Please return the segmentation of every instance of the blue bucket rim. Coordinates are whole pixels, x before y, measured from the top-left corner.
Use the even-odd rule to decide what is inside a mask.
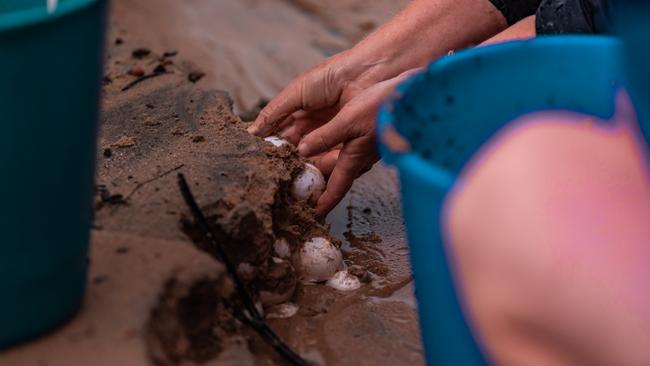
[[[0,33],[2,33],[29,27],[35,26],[53,21],[70,14],[80,11],[89,6],[103,0],[70,0],[63,2],[57,6],[56,10],[52,13],[48,13],[45,5],[47,0],[43,0],[43,6],[36,6],[24,9],[4,13],[0,13]]]
[[[378,114],[376,127],[379,153],[384,161],[398,168],[401,181],[405,177],[436,189],[444,196],[452,189],[458,178],[456,174],[440,165],[429,161],[415,151],[402,149],[406,152],[392,151],[387,144],[385,138],[387,131],[396,134],[398,139],[397,120],[392,111],[408,91],[426,78],[427,74],[444,72],[457,63],[470,61],[478,55],[487,56],[495,53],[510,52],[516,49],[524,49],[533,43],[535,47],[556,46],[569,46],[577,44],[588,46],[604,46],[608,48],[617,46],[621,41],[615,37],[607,36],[553,36],[551,37],[540,37],[533,40],[516,41],[463,51],[434,62],[425,69],[410,77],[397,87],[394,94],[381,106]],[[444,260],[441,276],[436,280],[454,284],[454,289],[439,294],[443,300],[436,311],[450,319],[460,332],[452,339],[457,343],[448,352],[457,351],[445,360],[451,364],[472,364],[481,365],[488,364],[488,354],[481,339],[481,335],[474,332],[468,315],[462,301],[463,297],[455,283],[450,269],[452,264]],[[430,345],[423,338],[427,360],[439,350],[429,350]],[[436,224],[439,243],[442,243],[441,221]],[[441,212],[444,199],[430,208]],[[446,247],[437,247],[437,255],[446,256]],[[399,149],[404,147],[399,143]],[[421,330],[425,327],[420,324]]]
[[[387,99],[380,107],[376,122],[379,150],[382,159],[390,165],[398,167],[400,172],[405,172],[446,191],[452,188],[456,180],[457,176],[441,166],[428,161],[415,151],[403,152],[394,152],[384,143],[383,134],[389,127],[396,132],[396,121],[392,112],[395,105],[399,103],[406,92],[428,74],[443,72],[451,65],[473,59],[477,55],[486,55],[519,49],[524,45],[566,45],[578,42],[583,45],[613,45],[621,41],[617,37],[604,35],[566,35],[561,36],[540,36],[533,39],[512,41],[469,49],[435,60],[424,69],[410,76],[397,86],[392,96]]]

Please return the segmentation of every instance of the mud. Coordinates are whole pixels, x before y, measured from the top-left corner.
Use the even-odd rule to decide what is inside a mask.
[[[156,365],[200,364],[213,359],[223,350],[225,344],[233,335],[241,332],[239,323],[233,319],[230,312],[221,299],[230,295],[224,291],[223,281],[204,278],[190,285],[178,283],[175,279],[170,279],[166,284],[158,304],[152,311],[145,334],[150,357]]]

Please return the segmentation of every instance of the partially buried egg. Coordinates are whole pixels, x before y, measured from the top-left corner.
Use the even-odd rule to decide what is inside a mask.
[[[341,270],[343,266],[342,255],[339,249],[328,240],[322,237],[316,237],[304,243],[294,258],[294,265],[302,282],[313,283],[328,281],[337,271]]]
[[[280,238],[275,241],[273,248],[275,253],[278,258],[286,258],[290,257],[291,253],[291,249],[287,240],[283,238]]]
[[[288,141],[279,137],[275,136],[269,136],[268,138],[267,136],[264,140],[271,143],[272,144],[276,147],[280,147],[285,145],[289,143]]]
[[[295,199],[310,202],[312,205],[316,203],[325,189],[326,185],[324,176],[317,167],[309,163],[305,163],[305,168],[294,180],[292,188],[292,194]]]
[[[355,276],[350,273],[346,270],[336,272],[332,278],[328,280],[327,285],[331,287],[340,291],[352,291],[361,288],[361,281]]]
[[[299,306],[293,303],[284,303],[282,304],[276,305],[270,308],[268,313],[266,317],[268,319],[283,319],[292,317],[299,311]]]

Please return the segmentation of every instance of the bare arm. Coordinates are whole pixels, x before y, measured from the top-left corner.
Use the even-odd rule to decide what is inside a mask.
[[[300,110],[309,111],[333,106],[350,98],[348,95],[382,81],[395,77],[407,70],[424,66],[431,61],[453,49],[463,48],[483,41],[505,29],[507,24],[502,14],[487,0],[415,0],[392,19],[351,49],[328,59],[314,67],[296,79],[267,105],[249,131],[256,134],[267,135],[276,132],[281,126],[281,122],[293,113]]]
[[[296,79],[266,106],[248,131],[254,134],[264,136],[284,131],[283,135],[296,143],[300,154],[313,159],[326,174],[331,172],[326,190],[319,200],[315,211],[321,215],[326,214],[338,203],[349,189],[353,181],[376,162],[374,122],[378,106],[405,76],[404,72],[422,67],[451,50],[477,44],[505,29],[507,25],[505,18],[489,0],[414,0],[396,16],[350,50],[334,56],[317,65]]]
[[[372,83],[394,77],[406,70],[423,66],[451,50],[463,48],[477,44],[506,29],[507,23],[502,14],[487,0],[415,0],[388,22],[361,42],[353,49],[360,59],[362,74],[356,77],[361,84]]]

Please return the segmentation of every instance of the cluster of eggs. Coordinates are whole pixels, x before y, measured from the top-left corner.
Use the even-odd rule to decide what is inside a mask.
[[[290,261],[297,273],[300,281],[304,283],[324,283],[338,290],[347,291],[358,289],[361,285],[360,280],[354,275],[345,270],[342,253],[331,241],[323,237],[314,237],[302,244],[293,255],[289,243],[283,238],[279,238],[274,244],[274,256],[279,261]],[[294,179],[291,189],[292,197],[297,200],[308,202],[314,206],[324,191],[326,186],[325,178],[318,168],[312,164],[306,163],[303,171]],[[264,294],[263,302],[268,302],[276,306],[283,301],[289,301],[287,294]],[[264,139],[276,147],[281,147],[290,143],[276,136],[272,136]]]

